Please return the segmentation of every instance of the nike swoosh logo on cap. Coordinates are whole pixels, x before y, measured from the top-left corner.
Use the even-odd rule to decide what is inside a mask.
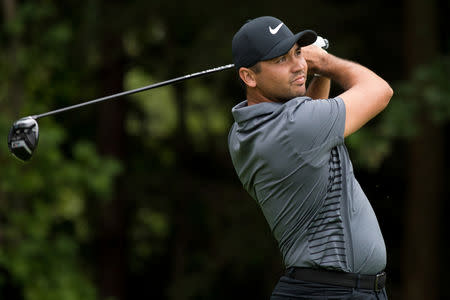
[[[278,34],[277,33],[283,24],[283,22],[281,23],[276,27],[273,29],[272,30],[271,26],[269,26],[269,30],[272,35]]]

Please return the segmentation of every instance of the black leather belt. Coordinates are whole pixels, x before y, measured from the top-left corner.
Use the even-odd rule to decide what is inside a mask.
[[[321,269],[298,268],[294,267],[287,270],[286,275],[291,278],[304,281],[341,286],[345,287],[365,289],[379,291],[385,287],[386,279],[386,273],[382,272],[375,275],[365,275],[354,273],[339,272]]]

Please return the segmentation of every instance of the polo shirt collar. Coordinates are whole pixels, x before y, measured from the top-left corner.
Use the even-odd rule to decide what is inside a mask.
[[[255,118],[264,116],[272,113],[283,105],[283,103],[267,102],[259,103],[254,105],[248,106],[247,104],[247,100],[241,102],[232,108],[232,114],[234,118],[235,122],[239,124]]]

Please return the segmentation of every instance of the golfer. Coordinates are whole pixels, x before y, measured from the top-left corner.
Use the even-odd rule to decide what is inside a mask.
[[[232,47],[233,61],[246,90],[246,99],[231,110],[235,121],[229,133],[229,149],[235,169],[244,187],[259,205],[278,243],[286,269],[273,291],[271,299],[386,299],[385,284],[386,249],[376,216],[366,196],[355,178],[344,140],[386,107],[393,93],[388,83],[368,69],[356,63],[339,58],[312,44],[316,39],[316,32],[308,30],[293,34],[281,20],[267,16],[254,19],[243,25],[233,38]],[[335,98],[329,98],[330,80],[340,85],[344,92]],[[306,81],[308,73],[313,78],[306,89]]]

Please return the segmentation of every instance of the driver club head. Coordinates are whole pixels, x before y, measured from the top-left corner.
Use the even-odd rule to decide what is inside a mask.
[[[8,146],[11,153],[21,161],[27,161],[31,158],[33,153],[37,146],[39,137],[39,130],[37,121],[31,117],[25,117],[14,122],[9,133],[8,138]]]

